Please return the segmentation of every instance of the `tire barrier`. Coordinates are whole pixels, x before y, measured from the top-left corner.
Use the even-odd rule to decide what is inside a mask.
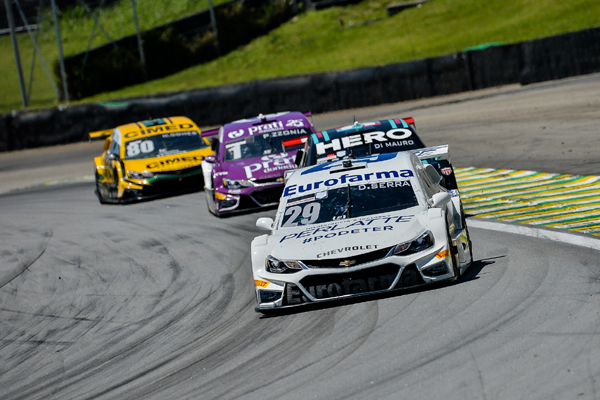
[[[474,90],[516,83],[526,84],[600,72],[600,27],[520,43],[491,47],[476,51],[470,51],[432,58],[348,71],[320,73],[273,79],[129,99],[121,103],[96,103],[27,111],[15,111],[0,116],[0,151],[6,151],[67,143],[87,140],[87,134],[91,131],[106,129],[130,122],[170,115],[185,115],[201,126],[212,126],[258,114],[289,110],[311,111],[317,113],[397,102]]]

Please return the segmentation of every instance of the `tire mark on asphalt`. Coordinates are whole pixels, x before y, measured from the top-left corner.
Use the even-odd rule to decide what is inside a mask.
[[[45,239],[42,245],[42,248],[38,255],[34,259],[30,261],[24,261],[11,275],[0,280],[0,289],[7,285],[19,276],[21,275],[28,269],[37,261],[40,259],[45,252],[54,232],[50,228],[50,230],[44,233]]]
[[[529,293],[522,302],[518,302],[508,309],[502,312],[500,316],[480,329],[458,340],[457,344],[452,345],[447,348],[439,349],[421,357],[417,360],[402,365],[401,370],[382,377],[378,380],[378,385],[385,386],[389,383],[417,370],[425,367],[432,363],[452,354],[476,342],[506,325],[516,320],[521,316],[528,311],[531,306],[541,301],[545,297],[534,295],[540,288],[549,274],[546,270],[534,290]],[[352,397],[367,397],[371,388],[361,388],[346,395]],[[503,269],[502,276],[506,276],[507,268]],[[501,280],[497,279],[493,286],[497,286]],[[462,313],[467,310],[461,310]]]

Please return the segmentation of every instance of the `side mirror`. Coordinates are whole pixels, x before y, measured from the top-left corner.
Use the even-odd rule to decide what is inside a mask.
[[[450,201],[451,201],[451,196],[449,193],[445,192],[441,192],[434,194],[430,200],[428,202],[431,208],[438,208],[446,204]]]
[[[271,231],[273,226],[273,222],[274,222],[272,218],[264,217],[260,218],[256,221],[256,227],[262,230]]]
[[[214,153],[218,148],[220,143],[219,142],[218,138],[213,138],[211,142],[211,148]]]
[[[433,183],[438,183],[440,182],[442,178],[440,174],[437,171],[431,164],[427,164],[425,167],[425,172],[430,179]]]
[[[106,137],[103,147],[106,152],[110,147],[110,142],[111,140],[109,136],[107,139]]]
[[[112,160],[117,160],[119,159],[119,155],[114,153],[108,153],[108,158]]]
[[[208,163],[212,163],[212,164],[216,163],[216,157],[213,155],[208,155],[202,160],[208,162]]]
[[[297,169],[291,169],[293,170],[288,170],[284,171],[284,182],[287,182],[292,175],[296,170]]]
[[[299,149],[296,154],[295,160],[294,162],[296,166],[300,166],[300,164],[304,155],[304,151],[303,149]]]

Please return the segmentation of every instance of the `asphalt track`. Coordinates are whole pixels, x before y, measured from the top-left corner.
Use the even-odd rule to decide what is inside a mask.
[[[372,298],[267,319],[255,313],[249,249],[250,240],[259,233],[253,221],[274,211],[217,219],[208,214],[202,192],[127,206],[100,206],[93,193],[93,183],[84,181],[13,191],[15,182],[24,187],[52,180],[91,175],[91,158],[97,143],[11,153],[0,156],[0,246],[0,399],[150,398],[155,399],[403,398],[492,399],[600,399],[600,251],[571,243],[588,244],[592,236],[572,235],[570,244],[548,239],[554,231],[533,228],[525,235],[512,233],[514,225],[496,225],[493,231],[475,220],[471,228],[476,262],[459,283],[424,291]],[[456,166],[523,169],[559,173],[598,175],[597,117],[600,113],[600,75],[591,76],[527,87],[513,87],[314,117],[318,129],[344,124],[353,115],[367,119],[410,114],[416,117],[420,134],[429,145],[449,142]]]

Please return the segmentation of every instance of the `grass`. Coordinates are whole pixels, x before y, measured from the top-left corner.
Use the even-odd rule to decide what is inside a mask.
[[[600,1],[589,0],[434,0],[420,7],[406,10],[392,17],[387,17],[386,5],[399,2],[394,0],[364,0],[361,4],[345,7],[336,7],[301,15],[267,35],[215,61],[194,67],[171,76],[114,92],[102,94],[86,100],[120,99],[152,93],[168,92],[282,76],[380,65],[453,53],[482,43],[493,42],[511,43],[599,26],[600,22]],[[13,58],[2,56],[0,60],[0,83],[3,89],[0,95],[0,110],[6,111],[21,106]],[[34,90],[33,106],[53,105],[52,93],[38,80],[42,69],[38,69]],[[65,41],[66,53],[84,50],[88,37],[87,33],[82,50],[73,38]],[[9,37],[0,39],[0,54],[12,54]],[[75,23],[71,22],[62,34],[70,37],[78,31]],[[44,28],[46,52],[55,46]],[[147,17],[142,26],[148,26],[153,18]],[[140,0],[138,7],[141,13],[144,3]]]
[[[204,10],[208,8],[208,0],[136,0],[140,30],[147,30],[170,21]],[[78,6],[59,12],[60,28],[65,56],[75,54],[86,50],[94,25],[94,21],[82,6]],[[0,112],[8,111],[22,107],[18,78],[10,35],[0,36]],[[129,35],[135,34],[135,28],[130,0],[122,0],[102,9],[99,16],[100,24],[113,40]],[[48,67],[52,72],[54,63],[58,58],[58,50],[52,16],[47,9],[43,14],[39,31],[38,44]],[[55,95],[36,55],[36,60],[33,79],[31,103],[32,108],[57,104]],[[29,78],[33,49],[33,45],[27,33],[18,34],[19,48],[26,86],[29,86]],[[97,28],[90,47],[95,47],[109,42],[108,38]],[[228,0],[213,0],[214,5],[223,3]],[[15,19],[20,22],[20,17],[15,13]]]

